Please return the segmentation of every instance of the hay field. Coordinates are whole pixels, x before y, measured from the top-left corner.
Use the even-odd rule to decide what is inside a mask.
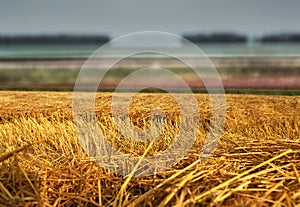
[[[202,163],[198,161],[199,153],[209,127],[210,107],[207,94],[197,94],[201,119],[197,139],[188,156],[166,171],[153,176],[141,177],[122,177],[106,170],[89,158],[80,145],[74,130],[72,115],[72,93],[66,92],[10,92],[1,91],[0,98],[0,206],[295,206],[300,204],[300,96],[227,95],[227,115],[224,133],[214,154]],[[150,147],[149,143],[131,143],[122,137],[113,127],[110,111],[111,93],[99,93],[96,101],[99,126],[115,147],[129,154],[142,155],[146,149],[151,155],[167,148],[178,132],[179,113],[177,105],[169,94],[140,94],[132,101],[130,113],[133,122],[137,127],[146,128],[149,123],[147,115],[151,107],[160,106],[168,116],[166,131]]]

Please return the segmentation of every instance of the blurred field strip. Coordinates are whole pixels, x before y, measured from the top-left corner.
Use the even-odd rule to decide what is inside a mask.
[[[209,57],[213,64],[217,67],[259,67],[257,66],[266,67],[287,67],[289,68],[300,67],[300,56],[258,56],[224,57],[213,56]],[[71,58],[67,59],[59,58],[47,58],[25,59],[0,59],[0,69],[30,69],[34,68],[47,69],[76,69],[81,68],[87,59],[85,58]],[[173,59],[166,57],[130,57],[123,60],[120,66],[122,68],[129,68],[133,69],[150,66],[154,63],[158,63],[162,66],[169,68],[176,67],[174,68],[180,67],[179,63]],[[110,61],[118,59],[113,57],[106,57],[101,59],[101,61],[97,62],[97,68],[106,68]],[[196,59],[193,57],[183,57],[191,60]]]
[[[300,57],[287,56],[285,57],[272,57],[210,57],[217,70],[227,91],[233,91],[237,89],[243,90],[247,89],[254,90],[300,90]],[[78,74],[87,59],[53,59],[4,59],[0,60],[0,90],[49,90],[72,91]],[[159,67],[169,69],[180,76],[194,89],[206,89],[194,72],[179,60],[175,60],[171,58],[155,57],[131,57],[120,61],[113,67],[110,70],[103,81],[101,87],[102,90],[109,90],[115,87],[119,81],[135,70],[147,67]],[[107,58],[99,59],[93,67],[101,70],[106,68],[116,58]],[[189,57],[192,61],[194,57]],[[293,93],[298,95],[298,92]]]

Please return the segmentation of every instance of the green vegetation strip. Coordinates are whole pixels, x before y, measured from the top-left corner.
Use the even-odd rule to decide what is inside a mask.
[[[74,85],[80,69],[49,69],[33,68],[31,69],[4,69],[0,70],[0,90],[30,91],[73,91]],[[273,68],[268,68],[264,70],[261,68],[239,68],[219,68],[218,70],[220,74],[246,74],[251,75],[251,73],[260,72],[258,73],[264,74],[268,73],[276,76],[283,75],[284,71],[289,74],[296,76],[300,73],[300,69],[296,68],[291,69]],[[300,95],[300,89],[268,89],[244,88],[226,88],[225,91],[228,94],[246,94],[269,95],[287,95],[291,96]],[[110,92],[114,91],[113,87],[109,84],[117,83],[133,71],[133,69],[119,68],[111,69],[105,76],[103,81],[108,83],[105,87],[101,87],[98,91],[105,92]],[[188,77],[193,71],[186,68],[173,68],[172,71],[177,74],[183,77]],[[147,93],[164,93],[166,92],[156,88],[149,88],[141,91]],[[207,93],[206,89],[202,88],[194,88],[193,93]],[[173,89],[173,92],[181,93],[185,91],[178,89]],[[91,75],[95,74],[92,71]]]
[[[225,93],[228,94],[244,94],[263,95],[294,96],[300,96],[300,90],[296,89],[284,89],[282,90],[276,89],[230,89],[225,89]],[[0,91],[60,91],[64,91],[68,92],[73,91],[73,87],[38,87],[39,86],[33,87],[35,86],[22,87],[4,86],[0,86]],[[160,89],[153,88],[149,88],[141,91],[143,93],[167,93],[167,92]],[[193,89],[192,91],[197,94],[207,94],[207,93],[206,89]],[[112,88],[102,88],[97,91],[100,92],[112,92],[115,90]],[[174,90],[175,94],[176,92],[181,93],[181,92],[178,88],[178,91]],[[130,91],[129,89],[128,92]]]

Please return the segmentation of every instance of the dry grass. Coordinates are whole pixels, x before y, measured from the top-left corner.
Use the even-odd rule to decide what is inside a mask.
[[[138,178],[130,176],[124,178],[108,171],[92,161],[83,150],[74,132],[71,107],[72,99],[72,93],[36,92],[0,92],[0,206],[161,206],[294,206],[300,203],[300,97],[237,95],[227,95],[227,117],[224,133],[214,154],[201,164],[198,160],[199,152],[209,126],[210,108],[207,95],[197,95],[201,117],[201,123],[199,129],[199,135],[189,155],[167,171],[151,176]],[[141,128],[147,127],[148,121],[146,116],[150,108],[158,104],[168,115],[167,131],[154,142],[149,144],[125,142],[123,137],[114,129],[109,112],[111,93],[102,93],[97,99],[97,112],[99,119],[99,125],[110,141],[114,141],[115,147],[130,154],[145,154],[145,150],[152,153],[165,149],[174,138],[177,132],[176,124],[179,116],[178,107],[167,94],[143,94],[139,96],[143,101],[133,101],[134,110],[130,111],[134,123]]]

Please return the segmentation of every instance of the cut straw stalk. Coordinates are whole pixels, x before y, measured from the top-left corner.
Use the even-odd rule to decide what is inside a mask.
[[[139,160],[131,172],[127,177],[125,181],[121,187],[121,188],[113,205],[115,207],[119,206],[119,207],[123,205],[127,200],[126,198],[123,202],[123,198],[125,195],[127,186],[135,173],[138,168],[146,155],[152,146],[154,142],[155,141],[151,141],[141,157],[140,156]]]
[[[222,183],[215,187],[214,187],[210,190],[196,196],[191,199],[186,200],[183,204],[183,206],[185,206],[191,203],[193,203],[201,200],[208,195],[209,195],[217,190],[218,190],[224,187],[228,186],[233,182],[244,176],[257,169],[271,162],[292,152],[294,151],[290,149],[289,149],[284,152],[262,163],[236,176]]]
[[[295,176],[297,179],[297,180],[300,187],[300,177],[295,165],[294,163],[292,166],[292,167],[294,171],[295,175]]]
[[[186,183],[191,180],[195,172],[195,171],[192,172],[183,177],[181,181],[173,188],[171,189],[171,193],[168,194],[164,199],[158,206],[158,207],[162,207],[167,205],[168,203],[174,196],[185,184]]]
[[[0,189],[4,195],[2,195],[4,198],[8,196],[8,199],[12,199],[13,201],[13,197],[9,191],[9,189],[8,191],[6,187],[5,189],[5,187],[2,183],[1,181],[0,183]]]
[[[173,180],[180,175],[185,172],[189,170],[195,166],[200,162],[200,160],[196,160],[196,161],[184,168],[185,169],[180,170],[174,174],[170,177],[166,179],[162,182],[156,186],[151,190],[144,194],[140,196],[136,199],[132,201],[129,203],[127,203],[128,207],[134,207],[138,205],[140,203],[147,197],[154,193],[156,190],[160,188],[167,183]]]
[[[54,194],[55,194],[59,195],[63,197],[67,197],[77,200],[83,201],[91,204],[95,206],[99,206],[100,207],[100,205],[92,200],[90,200],[87,198],[82,197],[78,196],[68,193],[63,193],[57,192],[51,189],[48,190],[48,191]]]
[[[30,146],[31,146],[31,144],[27,144],[27,145],[21,147],[14,150],[15,151],[9,152],[5,154],[0,157],[0,162],[2,162],[7,159],[11,157],[16,153],[18,153],[26,149]]]
[[[287,199],[287,194],[285,191],[280,198],[276,201],[277,202],[273,204],[272,207],[278,207],[283,206],[281,205],[283,200],[286,199]]]

